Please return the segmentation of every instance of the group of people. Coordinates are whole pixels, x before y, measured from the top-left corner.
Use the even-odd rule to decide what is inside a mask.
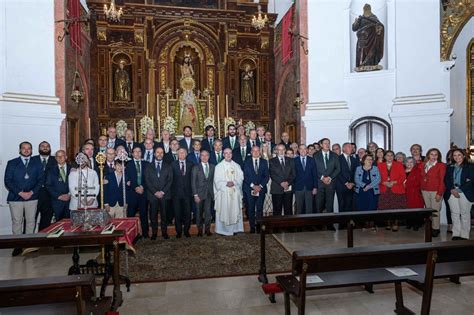
[[[474,199],[474,172],[465,151],[455,148],[449,151],[446,164],[442,162],[440,150],[434,148],[427,151],[426,158],[422,156],[422,147],[415,143],[410,150],[411,156],[382,149],[372,142],[366,148],[357,148],[355,143],[333,144],[326,138],[309,145],[290,143],[288,134],[284,132],[278,145],[273,141],[271,132],[260,126],[247,132],[243,126],[229,125],[224,139],[217,139],[214,126],[207,126],[202,140],[193,139],[191,126],[183,127],[183,138],[178,140],[165,130],[159,142],[155,141],[155,132],[151,129],[147,131],[143,142],[137,143],[132,130],[126,130],[124,139],[117,138],[116,128],[108,127],[107,134],[99,137],[97,142],[88,138],[81,147],[82,161],[68,163],[65,151],[59,150],[52,157],[49,142],[39,143],[38,155],[32,157],[32,144],[23,141],[19,146],[19,157],[8,162],[5,174],[5,185],[9,192],[8,197],[11,213],[13,234],[34,233],[39,216],[39,231],[50,225],[53,218],[57,221],[68,217],[71,210],[98,207],[100,188],[96,156],[102,152],[105,156],[103,190],[105,208],[112,217],[131,217],[139,213],[143,237],[148,238],[151,224],[151,239],[157,239],[159,221],[162,237],[168,239],[167,226],[174,220],[177,237],[189,237],[192,221],[198,226],[198,236],[211,235],[211,222],[215,220],[215,232],[224,236],[243,231],[243,208],[249,221],[251,233],[260,231],[255,219],[264,215],[288,215],[334,211],[335,197],[340,212],[362,210],[417,208],[427,207],[436,210],[433,220],[433,236],[439,235],[439,214],[443,197],[447,204],[449,229],[453,234],[453,239],[469,239],[471,203]],[[387,228],[397,232],[399,222],[387,222]],[[407,222],[408,227],[419,228],[420,222]]]

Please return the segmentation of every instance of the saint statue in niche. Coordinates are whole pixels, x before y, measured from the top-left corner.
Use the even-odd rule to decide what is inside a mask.
[[[372,12],[370,4],[365,4],[363,8],[363,15],[357,17],[352,25],[352,29],[356,34],[357,38],[356,55],[356,64],[355,71],[361,72],[362,71],[369,71],[380,70],[384,68],[379,63],[383,57],[384,51],[384,26]]]
[[[181,80],[183,80],[185,78],[193,77],[194,75],[194,71],[192,65],[192,61],[191,56],[189,52],[186,52],[184,58],[183,65],[180,66],[181,70]]]
[[[241,74],[241,103],[255,103],[254,88],[255,84],[253,72],[249,64],[246,64],[244,69]]]
[[[128,72],[125,68],[125,60],[121,60],[119,63],[119,67],[116,70],[114,76],[114,101],[130,101],[131,97],[131,84]]]

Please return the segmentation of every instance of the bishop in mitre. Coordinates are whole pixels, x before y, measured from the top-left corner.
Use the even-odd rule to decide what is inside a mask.
[[[214,181],[215,206],[216,214],[216,233],[222,235],[232,235],[238,232],[244,232],[242,212],[242,193],[243,173],[240,166],[232,160],[232,150],[228,148],[224,150],[224,160],[216,166],[215,170]]]

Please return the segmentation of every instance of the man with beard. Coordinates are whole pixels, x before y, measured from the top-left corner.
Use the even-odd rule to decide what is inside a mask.
[[[228,129],[228,136],[224,137],[222,140],[222,148],[224,149],[229,148],[232,150],[233,150],[239,145],[238,142],[239,141],[237,136],[236,135],[236,129],[235,125],[231,124],[230,124],[227,129]]]
[[[51,168],[57,165],[55,158],[51,156],[51,149],[50,144],[46,141],[42,141],[39,145],[38,149],[39,155],[33,156],[31,161],[39,162],[42,166],[42,180],[41,187],[39,191],[38,203],[37,208],[36,217],[36,221],[40,214],[40,220],[38,230],[41,230],[47,227],[51,224],[51,220],[53,216],[53,211],[52,206],[51,197],[45,185],[46,181],[46,176]]]
[[[215,127],[214,127],[210,125],[208,126],[206,126],[205,131],[206,136],[204,138],[201,143],[202,150],[207,150],[205,151],[211,152],[213,148],[214,141],[216,140],[215,135]]]
[[[183,134],[184,138],[179,141],[180,148],[185,148],[188,153],[191,152],[193,143],[192,134],[192,128],[189,126],[185,126],[183,129]]]
[[[8,191],[7,201],[9,204],[12,220],[12,234],[18,235],[23,233],[23,227],[24,219],[26,222],[25,229],[25,233],[29,234],[34,232],[36,222],[35,217],[38,203],[39,191],[43,183],[43,172],[42,165],[37,159],[32,160],[31,156],[32,152],[32,145],[28,142],[22,142],[19,146],[19,152],[20,156],[12,160],[8,161],[5,171],[4,183]],[[16,256],[22,253],[22,248],[15,248],[11,256]]]

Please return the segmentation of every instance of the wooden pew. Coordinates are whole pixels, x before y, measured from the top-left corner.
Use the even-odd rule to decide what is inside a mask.
[[[87,275],[60,276],[41,278],[35,278],[15,280],[4,280],[0,281],[0,307],[27,306],[27,305],[48,304],[70,302],[75,302],[78,315],[100,314],[102,315],[110,309],[112,302],[110,297],[96,298],[96,288],[95,277],[92,273]]]
[[[81,273],[81,267],[79,264],[79,253],[78,248],[85,246],[104,246],[105,250],[105,262],[106,268],[100,296],[104,298],[105,292],[105,288],[108,283],[109,278],[113,277],[113,293],[112,310],[117,310],[123,301],[122,293],[120,287],[120,254],[118,238],[124,236],[124,231],[115,230],[112,234],[102,234],[99,232],[83,232],[65,233],[59,237],[52,238],[48,238],[46,233],[14,235],[0,235],[0,249],[17,248],[33,248],[74,246],[73,263],[69,271],[69,275],[77,275]],[[111,260],[111,251],[113,251],[113,263]]]
[[[366,247],[333,249],[329,248],[307,251],[294,251],[292,260],[293,264],[291,275],[276,276],[278,284],[283,288],[285,299],[285,314],[290,315],[290,299],[294,301],[300,315],[305,314],[305,307],[306,291],[329,288],[356,286],[369,282],[374,284],[395,283],[396,306],[395,313],[400,314],[415,314],[403,304],[402,282],[418,283],[417,288],[422,291],[422,298],[421,315],[429,315],[433,288],[433,279],[441,276],[445,277],[451,274],[458,276],[474,275],[474,241],[458,241],[456,242],[422,243],[395,245],[382,245]],[[407,276],[397,276],[387,270],[394,267],[408,267],[419,275]],[[307,284],[307,279],[313,279],[316,274],[323,282],[315,283],[311,281]],[[437,268],[438,264],[445,268]]]
[[[425,225],[425,242],[431,242],[432,238],[432,231],[431,218],[433,210],[423,208],[421,209],[406,209],[394,210],[372,211],[360,211],[336,213],[329,213],[309,214],[286,216],[270,216],[258,218],[257,222],[260,226],[260,260],[259,281],[263,283],[268,283],[266,268],[265,243],[265,235],[272,233],[275,228],[279,229],[296,228],[335,224],[335,223],[347,225],[347,247],[354,247],[354,240],[353,231],[356,224],[363,224],[368,221],[372,221],[383,224],[387,221],[392,220],[415,220],[424,221]]]

